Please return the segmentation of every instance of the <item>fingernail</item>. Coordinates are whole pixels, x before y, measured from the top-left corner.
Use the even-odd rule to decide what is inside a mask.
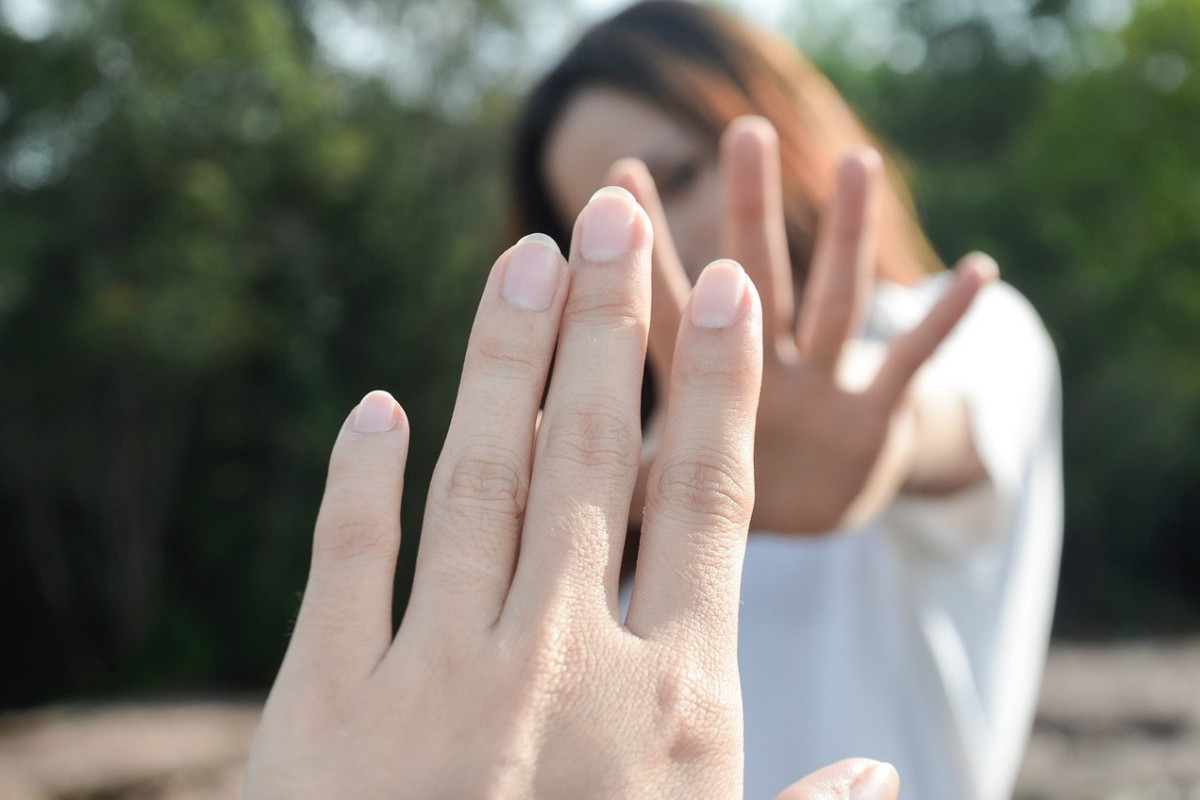
[[[619,187],[605,187],[594,194],[584,211],[579,252],[585,259],[592,262],[604,262],[613,260],[625,254],[630,248],[633,238],[633,227],[637,206],[635,199],[627,190]]]
[[[892,789],[897,785],[898,777],[896,770],[891,764],[880,762],[861,773],[850,788],[849,800],[889,800],[892,796]]]
[[[501,295],[515,305],[528,310],[541,311],[547,309],[553,300],[561,274],[559,249],[549,236],[535,233],[522,238],[510,253],[500,288]]]
[[[352,430],[361,433],[379,433],[393,430],[396,426],[398,405],[392,396],[386,391],[377,390],[369,393],[364,397],[356,409],[352,423]]]
[[[746,275],[740,265],[731,260],[720,260],[709,264],[701,274],[694,288],[691,303],[691,320],[696,327],[713,329],[728,327],[737,316],[745,290]]]

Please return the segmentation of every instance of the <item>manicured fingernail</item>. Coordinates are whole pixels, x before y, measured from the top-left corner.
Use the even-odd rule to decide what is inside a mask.
[[[880,800],[891,797],[891,792],[898,781],[898,776],[894,767],[888,763],[877,763],[860,774],[851,787],[849,796],[850,800]]]
[[[510,253],[500,288],[501,295],[515,305],[528,310],[541,311],[549,307],[557,289],[561,274],[559,249],[549,236],[535,233],[522,238]]]
[[[745,290],[746,276],[740,265],[731,260],[719,260],[707,266],[698,279],[693,292],[691,303],[691,320],[696,327],[713,329],[728,327],[737,316]]]
[[[630,248],[633,238],[633,224],[637,211],[636,201],[628,191],[619,187],[605,187],[595,193],[584,210],[579,253],[589,262],[604,262],[613,260],[625,254]]]
[[[352,430],[361,433],[379,433],[393,430],[397,423],[397,413],[399,406],[392,396],[386,391],[377,390],[369,393],[364,397],[356,409],[352,423]]]

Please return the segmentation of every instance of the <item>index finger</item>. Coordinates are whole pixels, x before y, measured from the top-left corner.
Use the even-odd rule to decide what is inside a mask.
[[[726,212],[724,221],[722,254],[742,264],[761,297],[764,337],[770,348],[790,343],[794,306],[793,278],[783,211],[782,172],[778,134],[766,119],[759,117],[741,117],[730,124],[721,141],[721,163],[725,185]]]

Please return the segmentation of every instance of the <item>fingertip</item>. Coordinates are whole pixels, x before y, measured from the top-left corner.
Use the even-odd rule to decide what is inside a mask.
[[[744,115],[734,119],[726,128],[723,139],[731,145],[743,142],[760,143],[770,143],[778,139],[778,134],[776,128],[766,117],[759,115]]]
[[[882,154],[875,148],[869,145],[863,145],[849,149],[843,157],[843,163],[848,163],[856,165],[860,168],[868,171],[875,172],[882,170],[883,166]]]
[[[825,767],[809,775],[789,787],[777,796],[776,800],[810,800],[813,796],[841,800],[895,800],[899,791],[900,781],[897,771],[891,764],[865,758],[849,758]]]
[[[882,157],[877,149],[869,146],[852,148],[844,153],[838,165],[838,175],[839,183],[847,187],[861,191],[870,184],[875,182],[882,173],[883,167]]]
[[[408,426],[406,415],[401,407],[391,394],[383,390],[374,390],[367,393],[360,402],[352,411],[350,417],[350,427],[354,432],[367,434],[382,433],[399,430],[406,431]]]
[[[875,762],[864,759],[867,763],[858,771],[849,788],[848,800],[893,800],[898,793],[900,784],[898,772],[892,764],[884,762]]]
[[[636,204],[636,199],[628,190],[623,187],[614,185],[606,185],[595,191],[589,200],[588,205],[599,203],[628,204]]]
[[[514,308],[526,311],[544,312],[552,307],[564,280],[566,265],[559,247],[552,238],[542,233],[531,233],[522,238],[501,256],[493,270],[499,270],[499,294]]]
[[[728,327],[740,314],[744,306],[748,281],[745,271],[738,262],[728,259],[720,259],[709,264],[700,275],[693,290],[690,314],[692,324],[699,328],[715,329]]]
[[[975,251],[964,257],[956,267],[955,272],[961,274],[968,274],[977,278],[981,286],[997,281],[1000,273],[998,264],[992,257],[983,252]]]
[[[610,185],[601,188],[594,193],[581,213],[578,228],[578,251],[587,262],[602,263],[616,261],[630,252],[636,245],[637,228],[649,229],[648,218],[641,205],[630,191],[622,186]]]
[[[722,161],[735,168],[736,173],[759,164],[764,160],[766,154],[778,149],[779,143],[777,131],[765,117],[751,115],[736,118],[726,128],[721,138],[720,145]]]
[[[766,215],[773,215],[781,204],[780,147],[777,131],[766,118],[755,116],[744,116],[736,119],[727,127],[720,143],[720,161],[727,198],[728,210],[734,219],[744,224],[757,225]]]
[[[605,184],[620,186],[630,191],[636,195],[638,189],[642,188],[649,177],[649,171],[643,161],[634,157],[625,157],[614,162],[609,168],[605,177]]]

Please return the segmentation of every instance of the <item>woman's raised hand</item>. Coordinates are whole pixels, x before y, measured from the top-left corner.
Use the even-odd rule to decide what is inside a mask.
[[[721,148],[725,209],[721,254],[741,262],[760,292],[763,310],[764,368],[755,447],[757,493],[754,527],[787,532],[821,532],[862,520],[884,508],[902,487],[918,482],[922,472],[934,472],[919,459],[946,455],[943,472],[929,483],[953,487],[970,482],[982,474],[964,423],[947,435],[938,430],[941,446],[920,448],[921,420],[909,391],[916,373],[963,315],[981,287],[996,276],[995,263],[977,253],[962,259],[948,291],[917,326],[874,357],[853,339],[867,312],[875,274],[883,170],[878,152],[866,148],[847,154],[839,166],[835,195],[822,220],[798,315],[784,222],[778,138],[770,123],[758,117],[736,119],[723,138]],[[666,218],[649,173],[640,162],[626,159],[613,166],[609,179],[629,189],[645,205],[655,229],[653,321],[649,341],[653,373],[660,382],[672,373],[672,342],[687,300],[687,279],[669,234]]]
[[[527,237],[497,260],[476,315],[450,430],[431,484],[411,601],[395,635],[391,614],[402,480],[409,430],[404,413],[388,393],[372,392],[351,412],[336,441],[315,533],[310,575],[292,640],[268,701],[247,769],[244,796],[249,799],[733,797],[741,797],[741,706],[735,653],[741,559],[753,502],[752,448],[761,369],[761,315],[758,297],[739,266],[727,261],[710,265],[680,308],[660,453],[650,478],[635,587],[627,618],[619,616],[617,582],[629,504],[639,460],[639,392],[649,324],[651,225],[627,191],[606,188],[593,197],[576,226],[569,268],[546,237]],[[785,791],[786,800],[896,796],[894,769],[853,760],[822,771]],[[553,354],[556,363],[540,426],[535,422]]]

